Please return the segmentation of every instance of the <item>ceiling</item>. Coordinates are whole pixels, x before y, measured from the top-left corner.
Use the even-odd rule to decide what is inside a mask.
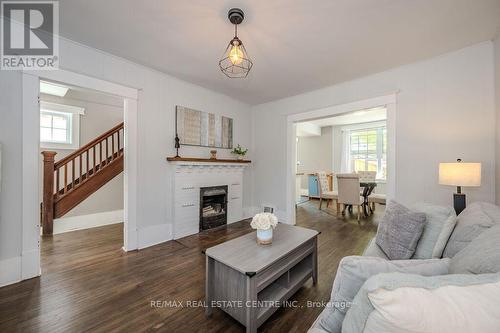
[[[428,58],[493,38],[500,30],[500,0],[255,0],[249,1],[205,0],[177,1],[171,0],[151,0],[147,1],[127,0],[60,0],[60,32],[62,36],[161,71],[251,104],[257,104],[313,90]],[[229,79],[219,71],[218,61],[233,35],[233,26],[227,21],[227,10],[232,7],[242,7],[246,16],[238,31],[255,66],[246,79]]]

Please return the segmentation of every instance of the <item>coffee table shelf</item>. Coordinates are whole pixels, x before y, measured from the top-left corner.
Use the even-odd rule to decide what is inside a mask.
[[[257,294],[258,301],[271,302],[282,302],[287,300],[300,289],[305,282],[313,275],[312,264],[312,254],[310,254],[296,265],[286,272],[283,275]],[[265,306],[259,306],[257,314],[258,327],[273,314],[278,308],[273,304],[268,304],[272,306],[263,307]]]

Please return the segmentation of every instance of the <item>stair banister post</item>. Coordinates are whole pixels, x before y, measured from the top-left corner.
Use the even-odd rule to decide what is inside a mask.
[[[43,196],[42,219],[43,235],[52,235],[53,231],[54,203],[54,163],[56,152],[52,151],[44,151],[40,153],[43,155]]]

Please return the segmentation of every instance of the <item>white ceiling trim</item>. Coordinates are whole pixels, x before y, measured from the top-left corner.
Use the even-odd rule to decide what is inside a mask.
[[[339,105],[332,106],[315,110],[292,115],[289,115],[287,118],[289,122],[295,122],[307,121],[329,117],[342,114],[351,112],[356,111],[378,107],[385,107],[390,104],[395,104],[397,99],[397,93],[393,93],[386,95],[362,100]]]

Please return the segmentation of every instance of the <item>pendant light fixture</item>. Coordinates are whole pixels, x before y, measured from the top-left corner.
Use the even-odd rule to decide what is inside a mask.
[[[235,36],[229,43],[219,64],[221,71],[230,78],[246,78],[253,65],[242,42],[237,35],[237,26],[244,20],[244,14],[242,10],[238,8],[233,8],[229,10],[228,15],[229,20],[235,27]]]

